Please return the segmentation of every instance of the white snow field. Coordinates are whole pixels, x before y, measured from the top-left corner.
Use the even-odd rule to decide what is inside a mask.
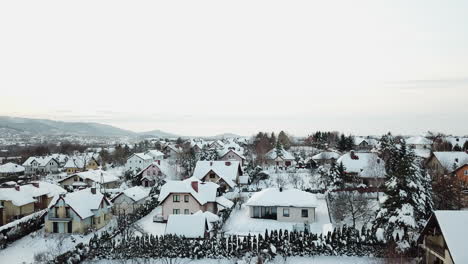
[[[161,214],[162,207],[157,207],[149,214],[139,220],[135,223],[135,227],[136,229],[140,234],[145,233],[155,235],[164,235],[165,233],[166,223],[159,223],[153,222],[153,217],[158,214]]]
[[[94,233],[91,233],[87,235],[71,234],[57,234],[44,232],[44,228],[32,233],[14,242],[4,249],[0,250],[0,264],[34,263],[34,255],[44,254],[50,256],[54,256],[59,255],[71,249],[80,243],[87,243],[93,237]],[[97,233],[108,229],[116,224],[116,222],[114,218],[107,226],[97,231]]]
[[[265,229],[272,230],[276,230],[280,229],[293,231],[294,226],[299,223],[281,222],[276,220],[264,219],[255,219],[249,217],[249,208],[243,204],[241,209],[234,209],[222,229],[228,234],[245,235],[252,234],[264,234]],[[310,232],[315,233],[320,233],[323,231],[323,227],[330,224],[330,219],[326,202],[322,195],[317,195],[317,200],[318,206],[316,209],[316,218],[317,222],[310,224]]]

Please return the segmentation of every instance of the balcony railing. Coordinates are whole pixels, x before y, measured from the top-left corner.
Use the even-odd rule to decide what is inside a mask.
[[[49,221],[60,222],[67,222],[72,221],[72,218],[69,216],[63,217],[49,216],[48,219]]]

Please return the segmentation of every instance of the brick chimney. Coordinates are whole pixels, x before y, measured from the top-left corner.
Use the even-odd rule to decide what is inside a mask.
[[[231,162],[230,161],[226,161],[225,164],[226,166],[230,166],[231,164]]]
[[[94,194],[96,194],[96,187],[92,187],[91,189],[91,193]]]
[[[32,182],[32,184],[34,187],[39,188],[39,182]]]
[[[16,191],[20,191],[20,186],[19,185],[15,185],[15,189]]]
[[[161,161],[159,160],[157,160],[158,165],[160,165]]]
[[[212,160],[211,162],[210,160],[210,166],[214,165],[213,164]]]
[[[193,181],[191,182],[191,186],[198,194],[198,181]]]
[[[350,152],[350,156],[352,160],[357,160],[360,158],[356,155],[354,150],[351,150]]]

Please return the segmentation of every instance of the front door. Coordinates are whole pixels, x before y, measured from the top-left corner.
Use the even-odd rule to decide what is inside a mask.
[[[68,223],[68,228],[67,232],[70,233],[72,233],[72,221],[71,221],[69,222]]]

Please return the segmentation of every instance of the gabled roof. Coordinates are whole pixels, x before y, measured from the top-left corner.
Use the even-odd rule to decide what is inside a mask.
[[[37,157],[30,156],[32,157],[28,157],[28,159],[21,165],[26,166],[27,166],[31,164],[36,158]]]
[[[153,150],[148,150],[145,154],[145,155],[150,156],[154,158],[156,157],[165,156],[163,155],[165,154],[160,151],[155,149]]]
[[[432,141],[424,137],[420,136],[415,136],[407,139],[406,142],[409,145],[431,145],[432,143]]]
[[[354,143],[355,145],[359,145],[364,142],[368,142],[367,143],[372,146],[376,146],[378,145],[378,141],[374,139],[370,138],[356,137],[354,139]]]
[[[197,161],[194,171],[193,176],[194,177],[201,180],[205,176],[211,171],[215,173],[222,179],[231,187],[236,186],[236,182],[238,173],[242,174],[242,170],[238,161]]]
[[[8,162],[8,163],[1,165],[0,166],[0,173],[18,173],[26,171],[24,170],[26,169],[22,166],[14,163]]]
[[[135,153],[131,155],[128,159],[129,159],[134,156],[135,156],[143,160],[151,160],[155,159],[151,156],[144,153]]]
[[[283,148],[282,148],[281,152],[282,156],[279,158],[282,158],[284,160],[295,160],[295,158],[291,153],[287,151]],[[276,148],[273,148],[273,149],[266,153],[265,156],[267,159],[274,160],[278,157],[277,153]]]
[[[134,201],[137,202],[148,197],[151,190],[151,188],[145,188],[140,186],[137,186],[127,189],[120,193],[111,200],[113,201],[118,197],[122,195],[124,195],[130,198]]]
[[[175,168],[166,161],[164,160],[160,160],[158,164],[158,162],[153,162],[147,166],[147,167],[140,171],[137,175],[143,174],[146,170],[152,166],[155,166],[159,168],[163,175],[164,174],[167,178],[172,179],[174,179],[176,175],[176,171]]]
[[[468,163],[468,153],[460,151],[458,152],[432,152],[435,157],[445,169],[451,172],[458,168],[462,165]]]
[[[72,157],[68,159],[64,166],[65,170],[67,168],[77,168],[81,169],[85,167],[84,164],[84,160],[82,158],[76,157]]]
[[[341,155],[335,152],[329,151],[326,151],[322,152],[313,156],[312,159],[315,160],[321,160],[338,159],[340,156]]]
[[[170,234],[187,237],[188,238],[203,238],[207,229],[207,220],[205,214],[181,215],[170,214],[168,220],[166,227],[165,234]]]
[[[468,236],[468,229],[467,225],[468,221],[468,211],[435,211],[434,214],[441,230],[445,241],[454,262],[455,263],[468,263],[468,252],[465,241]]]
[[[254,193],[251,198],[247,201],[246,206],[273,206],[296,207],[317,207],[317,202],[316,195],[311,193],[295,189],[281,190],[277,188],[268,188],[258,192]]]
[[[341,156],[337,161],[338,164],[342,162],[345,168],[346,168],[346,172],[351,173],[357,173],[359,177],[366,178],[382,178],[386,176],[385,168],[385,164],[383,160],[378,157],[376,153],[367,153],[355,152],[354,155],[358,158],[354,160],[351,156],[351,151]]]
[[[91,194],[91,188],[87,188],[82,190],[71,193],[66,194],[66,196],[58,199],[58,200],[63,199],[65,203],[71,207],[80,217],[82,219],[90,217],[94,215],[93,211],[98,210],[102,201],[104,201],[110,207],[110,203],[100,191],[96,189],[96,194]]]
[[[88,179],[94,182],[99,183],[107,183],[119,181],[118,177],[112,174],[102,170],[98,169],[99,170],[90,170],[83,172],[76,173],[69,176],[64,179],[60,180],[59,183],[60,183],[72,177],[78,176],[84,180]]]
[[[49,197],[53,197],[61,194],[66,193],[66,190],[57,185],[45,182],[38,182],[39,186],[40,187],[36,187],[30,184],[21,186],[18,192],[15,188],[0,188],[0,200],[10,201],[16,206],[22,206],[27,204],[36,202],[36,198],[45,195]]]
[[[221,158],[228,154],[230,152],[231,152],[238,156],[242,159],[245,160],[246,158],[239,152],[233,149],[223,149],[218,152],[218,153]]]
[[[217,189],[220,187],[216,183],[208,182],[204,183],[197,179],[193,177],[190,178],[183,181],[169,181],[162,186],[158,200],[158,201],[163,202],[170,194],[175,193],[190,193],[202,206],[208,202],[215,202],[216,200]],[[198,192],[193,189],[191,185],[193,181],[198,181]]]

